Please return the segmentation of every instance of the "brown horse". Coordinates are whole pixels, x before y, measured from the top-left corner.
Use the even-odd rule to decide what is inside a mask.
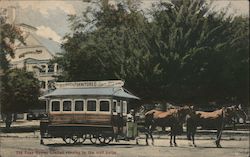
[[[171,109],[167,111],[163,111],[153,110],[148,111],[145,115],[145,126],[147,131],[146,136],[146,143],[148,146],[148,137],[150,136],[152,140],[152,146],[154,143],[154,139],[152,135],[153,130],[157,127],[155,126],[164,127],[169,127],[171,128],[170,137],[171,135],[170,142],[170,146],[172,146],[172,140],[173,138],[174,145],[177,146],[176,141],[176,136],[182,129],[182,125],[186,118],[186,115],[190,114],[195,111],[193,111],[193,106],[183,106],[185,107],[174,108],[176,109]]]
[[[192,143],[194,147],[196,147],[195,142],[194,135],[195,137],[196,130],[198,126],[204,127],[215,128],[217,129],[217,137],[215,142],[217,147],[221,147],[220,142],[221,137],[223,128],[225,127],[225,124],[229,122],[240,110],[238,107],[239,106],[232,106],[230,107],[224,107],[221,109],[211,112],[196,111],[195,114],[193,114],[187,117],[187,136],[188,140],[192,140]]]

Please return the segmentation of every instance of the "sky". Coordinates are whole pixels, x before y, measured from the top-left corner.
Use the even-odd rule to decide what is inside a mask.
[[[52,38],[53,40],[58,42],[62,42],[62,38],[65,34],[70,32],[69,24],[67,21],[67,15],[80,14],[84,10],[91,4],[84,2],[81,0],[75,0],[71,1],[67,0],[41,0],[43,1],[35,0],[0,0],[0,8],[10,6],[16,6],[17,19],[22,22],[33,26],[37,28],[36,33],[41,36],[48,38]],[[213,4],[215,6],[215,10],[220,10],[230,4],[230,8],[229,12],[233,14],[240,14],[249,16],[249,0],[215,0]],[[150,7],[151,3],[156,1],[150,0],[142,0],[142,7],[146,8]]]

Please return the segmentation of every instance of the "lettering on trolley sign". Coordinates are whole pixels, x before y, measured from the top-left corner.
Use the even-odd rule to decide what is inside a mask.
[[[55,86],[58,90],[58,88],[88,88],[105,87],[122,87],[124,84],[124,82],[120,80],[112,80],[108,81],[88,81],[72,82],[57,82],[56,81]]]

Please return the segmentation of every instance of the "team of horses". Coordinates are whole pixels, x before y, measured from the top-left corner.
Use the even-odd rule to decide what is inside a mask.
[[[164,127],[170,127],[170,146],[177,146],[176,139],[177,135],[182,133],[182,126],[186,121],[187,132],[187,136],[188,140],[192,141],[192,146],[196,147],[195,140],[195,135],[197,127],[208,128],[217,128],[217,134],[215,143],[218,148],[221,147],[220,142],[223,130],[226,124],[231,121],[234,117],[238,116],[238,117],[243,115],[246,116],[245,112],[244,112],[240,106],[236,105],[219,109],[212,112],[196,111],[193,106],[187,105],[186,106],[173,108],[166,111],[159,111],[154,109],[146,112],[144,110],[145,120],[145,127],[146,143],[148,146],[148,139],[150,136],[153,146],[154,144],[153,131],[158,127],[166,128]]]

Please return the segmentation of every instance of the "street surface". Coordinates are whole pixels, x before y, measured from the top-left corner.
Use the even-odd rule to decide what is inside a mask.
[[[92,145],[89,140],[86,140],[84,144],[80,145],[67,145],[60,139],[45,139],[45,145],[40,145],[39,136],[39,132],[35,132],[33,133],[19,133],[11,134],[1,133],[0,141],[1,146],[0,153],[1,157],[71,157],[121,157],[168,157],[249,157],[249,137],[245,134],[239,134],[231,136],[229,135],[224,135],[221,143],[224,148],[216,148],[214,142],[214,134],[204,135],[198,136],[196,141],[197,147],[193,147],[189,146],[189,142],[185,139],[185,135],[177,137],[178,147],[169,147],[169,136],[165,135],[161,136],[155,134],[155,144],[153,147],[149,139],[150,145],[148,146],[145,145],[145,139],[140,139],[137,146],[135,141],[121,141],[118,143],[113,142],[108,145],[104,146],[96,145]]]

